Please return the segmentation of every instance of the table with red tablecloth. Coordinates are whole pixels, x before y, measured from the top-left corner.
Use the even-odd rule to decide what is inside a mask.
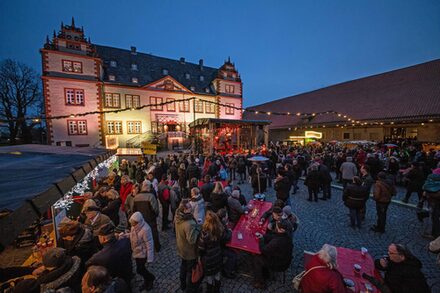
[[[262,215],[272,207],[272,203],[268,202],[251,200],[248,204],[249,209],[248,214],[242,215],[233,230],[232,233],[231,241],[226,244],[229,247],[249,252],[255,254],[261,254],[259,246],[259,239],[255,235],[256,231],[264,235],[266,231],[268,225],[267,220],[263,225],[259,225],[259,222]],[[242,239],[237,236],[241,233]]]
[[[375,269],[374,262],[373,258],[367,253],[364,255],[362,255],[361,250],[354,250],[346,248],[341,247],[337,247],[337,255],[338,271],[342,274],[344,278],[347,278],[351,280],[355,283],[355,292],[366,291],[365,283],[369,283],[373,289],[373,292],[379,292],[374,285],[362,277],[362,274],[365,273],[371,276],[377,276]],[[355,272],[354,267],[355,263],[361,265],[361,269],[359,273]]]

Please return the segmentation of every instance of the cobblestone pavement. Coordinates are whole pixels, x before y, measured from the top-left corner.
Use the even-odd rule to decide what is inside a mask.
[[[282,275],[278,273],[272,281],[268,282],[267,290],[257,290],[253,288],[249,270],[245,264],[249,262],[249,257],[243,257],[239,270],[243,273],[233,280],[222,278],[222,292],[228,293],[253,292],[293,292],[290,282],[294,275],[303,270],[303,250],[316,251],[325,243],[356,249],[365,246],[373,257],[379,257],[387,253],[387,246],[392,242],[405,244],[423,262],[423,270],[433,288],[432,292],[440,292],[440,271],[436,263],[436,256],[428,252],[426,247],[429,241],[421,237],[422,232],[426,229],[426,224],[422,224],[416,219],[415,209],[397,204],[391,204],[389,208],[387,226],[387,232],[383,235],[369,231],[369,227],[375,223],[376,217],[374,201],[368,200],[366,219],[363,229],[354,231],[349,227],[348,210],[342,203],[342,191],[336,188],[332,189],[332,199],[328,201],[311,202],[307,201],[307,191],[300,181],[300,189],[297,194],[291,196],[294,211],[300,219],[300,225],[294,236],[294,256],[291,267],[286,273],[286,282],[282,283]],[[167,292],[182,292],[179,288],[179,274],[180,260],[176,253],[176,244],[173,230],[160,233],[162,249],[156,256],[155,261],[149,268],[156,277],[154,289],[150,292],[162,293]],[[12,253],[1,253],[0,260],[1,266],[12,265],[19,265],[30,253],[30,248],[16,250]],[[252,193],[249,183],[240,186],[246,196]],[[268,201],[273,201],[275,197],[273,189],[269,188],[267,195]],[[138,289],[142,281],[141,277],[137,276],[136,282]]]
[[[294,236],[294,256],[291,267],[286,273],[286,282],[282,283],[282,274],[277,274],[274,280],[270,281],[266,290],[257,290],[252,287],[252,280],[248,269],[246,274],[241,274],[234,280],[222,278],[222,292],[293,292],[290,282],[294,275],[303,270],[303,250],[317,251],[324,243],[328,243],[353,249],[359,249],[363,246],[367,247],[373,257],[381,257],[387,252],[387,248],[390,243],[401,243],[407,245],[410,249],[423,263],[423,270],[428,279],[429,284],[434,287],[432,292],[440,292],[440,271],[436,263],[436,256],[427,251],[427,245],[429,241],[420,236],[425,226],[417,220],[414,209],[392,203],[389,208],[387,226],[387,232],[383,235],[369,231],[369,227],[375,223],[376,217],[374,202],[370,199],[367,205],[366,220],[362,229],[354,231],[349,226],[348,210],[342,203],[342,192],[334,187],[331,201],[307,202],[307,192],[301,181],[299,192],[291,197],[294,211],[300,219],[300,225]],[[161,233],[162,249],[151,268],[156,277],[155,287],[152,292],[180,292],[178,279],[180,260],[176,253],[173,230]],[[240,186],[246,195],[250,195],[251,191],[249,184],[245,184]],[[274,191],[270,188],[267,193],[269,201],[274,201]],[[240,265],[239,271],[246,270],[245,265]],[[249,258],[242,258],[243,263],[248,263]]]

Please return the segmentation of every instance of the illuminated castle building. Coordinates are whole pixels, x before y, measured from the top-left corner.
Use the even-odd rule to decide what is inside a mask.
[[[242,108],[242,84],[240,76],[230,58],[219,68],[205,66],[202,58],[197,64],[188,62],[183,58],[175,60],[138,52],[134,46],[128,50],[93,44],[90,39],[85,37],[83,28],[76,27],[73,19],[70,25],[61,24],[60,32],[54,32],[51,40],[47,37],[46,42],[41,50],[43,89],[47,117],[68,115],[68,118],[47,120],[48,144],[72,146],[104,146],[110,148],[134,146],[144,137],[151,136],[159,137],[168,148],[182,147],[188,132],[188,124],[196,119],[205,118],[242,119],[241,111],[225,105]],[[121,111],[116,113],[101,113],[108,110]],[[86,112],[97,112],[90,115],[78,115]],[[152,105],[140,109],[144,105]]]

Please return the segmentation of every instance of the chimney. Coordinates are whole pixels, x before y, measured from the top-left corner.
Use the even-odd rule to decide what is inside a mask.
[[[136,55],[137,54],[136,51],[136,47],[132,46],[131,47],[131,54]]]
[[[200,59],[199,62],[200,70],[203,70],[203,59]]]
[[[185,64],[185,58],[183,57],[180,58],[180,63],[183,64]]]

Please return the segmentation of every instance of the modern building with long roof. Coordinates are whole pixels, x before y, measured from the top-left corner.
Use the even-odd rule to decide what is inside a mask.
[[[272,121],[270,128],[270,137],[272,141],[284,141],[301,142],[308,137],[319,138],[325,141],[334,140],[368,140],[381,141],[385,139],[414,138],[422,142],[440,142],[440,58],[429,62],[337,84],[324,88],[250,107],[243,115],[245,119],[267,119]]]

